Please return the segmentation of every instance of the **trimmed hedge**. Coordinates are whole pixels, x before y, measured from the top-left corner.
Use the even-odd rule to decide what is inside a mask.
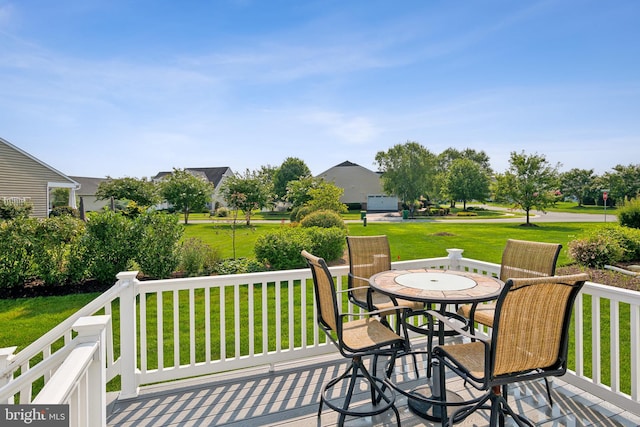
[[[344,252],[346,233],[344,229],[335,227],[330,228],[312,227],[282,227],[277,231],[260,236],[257,240],[254,249],[257,260],[264,263],[274,270],[301,268],[306,267],[306,260],[300,255],[303,249],[323,258],[328,262],[341,258]]]

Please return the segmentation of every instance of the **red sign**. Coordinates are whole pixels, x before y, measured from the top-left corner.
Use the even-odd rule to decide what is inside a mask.
[[[606,201],[608,197],[608,193],[607,192],[603,192],[603,200],[604,200]]]

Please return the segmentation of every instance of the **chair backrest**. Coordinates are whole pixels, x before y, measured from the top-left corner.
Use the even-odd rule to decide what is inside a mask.
[[[510,278],[524,278],[548,276],[554,276],[557,259],[562,246],[558,244],[509,239],[503,252],[499,279],[505,281]]]
[[[585,273],[563,276],[511,279],[507,281],[496,303],[491,348],[493,352],[492,365],[489,370],[491,379],[502,376],[511,376],[515,373],[522,373],[536,370],[551,372],[555,375],[561,375],[566,371],[570,320],[575,298],[589,276]]]
[[[367,289],[358,290],[359,287],[368,286],[368,279],[374,274],[391,269],[390,249],[387,236],[381,235],[379,236],[347,236],[347,241],[350,271],[348,282],[349,288],[354,290],[350,292],[350,297],[356,299],[365,304],[367,300]]]
[[[335,285],[333,278],[324,259],[315,256],[304,250],[300,253],[306,260],[312,272],[316,299],[318,322],[322,326],[338,333],[339,316]]]

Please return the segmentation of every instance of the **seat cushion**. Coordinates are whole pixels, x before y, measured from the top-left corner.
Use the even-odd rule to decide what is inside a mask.
[[[378,320],[374,318],[364,318],[343,323],[343,343],[351,349],[357,351],[365,351],[371,349],[393,344],[399,342],[403,342],[402,338],[390,329],[385,326]]]
[[[478,304],[474,314],[474,321],[487,326],[492,327],[495,313],[495,303],[489,303],[485,304]],[[466,304],[461,306],[460,306],[457,312],[458,314],[467,318],[470,318],[471,314],[472,304]]]

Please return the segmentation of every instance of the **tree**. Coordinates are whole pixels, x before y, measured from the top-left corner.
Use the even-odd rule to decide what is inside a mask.
[[[288,157],[276,171],[274,175],[274,193],[278,199],[283,200],[287,192],[287,184],[291,181],[297,180],[303,177],[311,176],[310,170],[303,160],[296,158]]]
[[[160,193],[164,198],[168,202],[174,206],[176,210],[181,211],[184,215],[184,223],[187,224],[189,213],[193,211],[201,210],[206,207],[206,204],[211,201],[211,196],[214,190],[213,185],[205,178],[197,177],[188,171],[174,168],[172,174],[168,175],[160,184]]]
[[[51,189],[51,203],[52,207],[65,206],[69,206],[69,198],[70,190],[67,188],[63,188],[59,187]]]
[[[330,210],[339,214],[341,213],[345,213],[349,210],[344,203],[340,202],[340,197],[344,194],[344,189],[336,186],[334,183],[331,183],[321,180],[318,186],[309,189],[310,200],[304,204],[309,207],[314,211],[323,210]]]
[[[608,182],[610,197],[616,201],[622,201],[636,197],[640,192],[640,164],[631,164],[627,166],[617,165],[613,168],[614,172],[609,172],[605,173],[605,181]]]
[[[458,158],[451,163],[447,172],[445,182],[446,191],[451,200],[462,200],[464,204],[464,210],[466,210],[466,205],[467,201],[475,199],[476,200],[484,201],[489,193],[489,178],[484,168],[478,163],[472,160],[465,158]]]
[[[510,165],[508,171],[497,176],[497,197],[506,199],[513,203],[515,207],[523,209],[526,213],[526,225],[530,227],[530,210],[534,208],[544,212],[547,207],[555,204],[558,193],[557,187],[559,163],[554,167],[549,164],[544,155],[528,155],[523,152],[519,153],[512,152],[509,161]]]
[[[403,144],[397,144],[386,152],[378,152],[375,157],[376,162],[383,173],[382,177],[383,189],[387,195],[397,195],[404,204],[413,208],[413,202],[417,200],[422,196],[427,196],[434,189],[434,178],[436,174],[436,156],[417,142],[409,141]]]
[[[310,190],[318,187],[323,180],[319,178],[309,176],[305,176],[295,180],[290,181],[287,185],[287,191],[284,199],[290,203],[292,209],[304,206],[307,202],[311,200]]]
[[[252,213],[254,210],[263,208],[269,206],[272,186],[270,182],[263,180],[258,170],[252,172],[247,169],[243,174],[239,174],[235,176],[227,178],[221,190],[224,199],[229,206],[233,208],[242,210],[245,216],[246,225],[249,226]]]
[[[104,200],[112,198],[116,200],[125,200],[132,201],[141,206],[148,207],[157,203],[159,199],[156,185],[145,178],[140,179],[136,178],[127,177],[115,179],[108,177],[108,180],[100,183],[96,192],[96,198],[99,200]]]
[[[562,193],[566,196],[574,197],[577,199],[579,208],[583,205],[585,199],[590,196],[595,182],[595,178],[593,169],[588,169],[590,170],[574,168],[569,171],[565,172],[560,175],[561,189]]]
[[[434,180],[436,193],[444,198],[451,197],[446,186],[449,170],[454,161],[461,159],[465,159],[470,160],[479,165],[483,170],[486,176],[489,177],[493,174],[490,164],[488,155],[483,151],[477,151],[473,149],[467,148],[461,151],[454,148],[448,148],[437,156],[437,174]],[[455,207],[456,198],[450,198],[450,207]]]

